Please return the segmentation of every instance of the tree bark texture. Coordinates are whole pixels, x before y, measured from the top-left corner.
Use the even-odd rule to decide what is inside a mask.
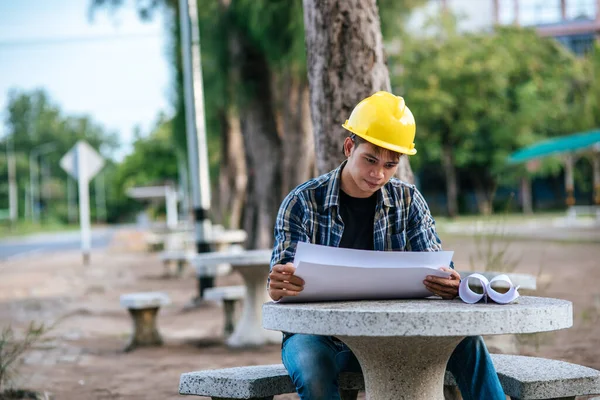
[[[456,168],[451,147],[448,145],[443,145],[442,152],[442,163],[445,175],[447,199],[447,208],[448,214],[451,218],[458,216],[458,183],[456,173]]]
[[[283,162],[282,167],[282,187],[284,196],[298,185],[315,176],[315,153],[310,110],[308,83],[306,77],[300,77],[298,73],[291,68],[287,68],[274,78],[273,91],[276,98],[275,106],[278,130],[282,139]]]
[[[528,175],[521,178],[520,187],[521,185],[521,204],[523,213],[528,214],[533,214],[532,200],[531,179]]]
[[[215,204],[221,223],[226,223],[230,229],[240,229],[242,222],[243,209],[246,195],[247,181],[246,161],[244,155],[244,146],[240,123],[238,116],[231,110],[222,110],[220,115],[222,131],[221,134],[221,159],[219,175],[219,181],[218,200]]]
[[[380,90],[390,91],[390,81],[383,46],[378,8],[375,0],[303,0],[311,112],[316,148],[316,162],[318,173],[322,174],[337,167],[344,158],[341,150],[344,137],[349,134],[340,126],[348,119],[353,108],[362,99]],[[407,157],[402,157],[399,169],[399,176],[410,181],[412,174]]]
[[[273,241],[273,229],[278,208],[282,199],[281,175],[282,151],[281,139],[278,135],[274,112],[272,95],[270,86],[271,75],[265,56],[242,36],[240,32],[236,32],[238,45],[233,54],[233,64],[237,66],[240,80],[245,86],[244,93],[238,101],[241,131],[243,136],[248,178],[245,210],[243,228],[248,234],[246,249],[271,248]]]
[[[495,194],[495,187],[486,187],[485,182],[489,180],[479,176],[472,176],[473,181],[475,190],[475,196],[479,213],[482,215],[491,215],[493,212],[493,206],[492,202]],[[510,204],[506,205],[510,207]]]

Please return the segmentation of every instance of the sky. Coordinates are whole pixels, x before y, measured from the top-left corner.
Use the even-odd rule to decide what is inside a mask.
[[[125,6],[113,13],[103,9],[96,12],[92,21],[89,16],[89,5],[92,0],[0,0],[0,113],[4,113],[7,106],[9,89],[29,90],[40,88],[46,90],[52,100],[68,115],[88,114],[97,122],[109,129],[118,132],[123,146],[115,158],[120,159],[130,151],[134,127],[139,125],[145,133],[153,126],[160,111],[172,116],[172,71],[167,59],[168,49],[168,33],[161,13],[157,13],[151,22],[142,22],[135,11],[134,0],[125,0]]]

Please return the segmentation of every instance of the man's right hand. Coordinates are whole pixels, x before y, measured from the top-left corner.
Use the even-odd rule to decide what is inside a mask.
[[[270,280],[269,285],[269,295],[275,302],[286,296],[296,296],[304,289],[304,282],[301,278],[294,275],[296,269],[291,262],[286,264],[278,264],[274,265],[269,275]]]

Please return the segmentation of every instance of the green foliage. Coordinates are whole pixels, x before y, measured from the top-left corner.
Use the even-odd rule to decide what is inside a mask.
[[[404,28],[412,10],[417,7],[425,4],[427,0],[377,0],[377,4],[379,8],[379,12],[381,23],[382,34],[385,40],[393,40],[399,38],[407,33]]]
[[[172,139],[173,133],[171,129],[172,120],[168,119],[162,114],[158,119],[153,130],[145,137],[139,131],[133,144],[133,151],[123,159],[121,163],[111,166],[107,172],[107,177],[112,183],[107,197],[111,205],[111,215],[108,220],[112,222],[128,219],[135,211],[141,210],[145,205],[127,196],[127,190],[133,187],[172,184],[178,181],[179,151],[174,148]]]
[[[442,147],[451,147],[455,166],[491,191],[500,182],[513,182],[525,172],[524,167],[507,173],[506,158],[513,151],[548,137],[567,134],[594,127],[598,117],[589,95],[593,76],[588,60],[579,59],[552,39],[539,37],[534,30],[511,27],[500,27],[493,33],[476,33],[460,34],[456,29],[456,22],[452,16],[447,16],[434,22],[434,32],[431,36],[404,39],[402,53],[390,59],[400,72],[392,77],[392,83],[396,91],[405,95],[409,106],[416,117],[418,130],[416,142],[419,155],[411,160],[417,168],[425,163],[441,164]],[[558,165],[554,160],[546,160],[540,173],[545,174],[556,172]]]
[[[172,133],[169,126],[169,121],[164,116],[160,118],[152,132],[147,137],[143,137],[138,133],[133,146],[133,150],[117,167],[115,174],[116,186],[125,189],[137,186],[163,183],[166,181],[176,181],[178,174],[178,168],[176,153],[173,149],[171,139]]]
[[[20,215],[23,216],[28,206],[23,201],[29,191],[30,158],[40,146],[47,145],[52,146],[37,161],[42,160],[48,179],[44,179],[46,186],[41,188],[46,200],[44,216],[52,215],[66,223],[66,208],[64,214],[57,214],[58,210],[54,208],[58,201],[66,200],[66,185],[67,175],[59,166],[59,161],[66,152],[70,150],[78,140],[85,140],[108,160],[119,145],[116,133],[106,131],[105,128],[95,122],[88,115],[65,115],[43,90],[35,90],[30,92],[12,90],[9,95],[5,124],[7,136],[0,141],[0,147],[3,153],[8,140],[13,141],[16,160],[16,173]],[[0,157],[0,176],[6,177],[7,173],[6,157]],[[7,208],[7,196],[0,196],[0,208]],[[0,187],[2,193],[7,193],[8,187]]]
[[[228,21],[243,32],[247,33],[252,44],[262,51],[272,66],[280,69],[291,64],[298,69],[297,74],[306,74],[306,57],[304,43],[303,9],[301,0],[239,0],[232,2],[231,17]]]

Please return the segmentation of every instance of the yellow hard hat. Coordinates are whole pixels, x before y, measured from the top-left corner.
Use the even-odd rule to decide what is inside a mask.
[[[366,98],[356,105],[349,118],[342,126],[349,131],[377,146],[396,152],[411,155],[416,154],[414,140],[416,129],[415,119],[407,106],[403,98],[384,91],[380,91]]]

